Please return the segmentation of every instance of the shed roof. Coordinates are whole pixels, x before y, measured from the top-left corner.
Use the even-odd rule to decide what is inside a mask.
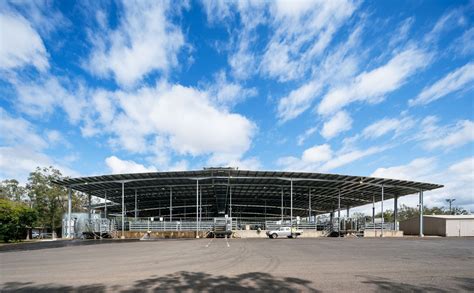
[[[311,210],[317,214],[329,212],[338,207],[338,195],[340,194],[340,208],[356,207],[380,200],[382,187],[384,187],[384,200],[416,193],[422,190],[431,190],[443,187],[443,185],[413,181],[362,176],[301,172],[240,170],[233,168],[206,168],[202,170],[117,174],[62,179],[54,183],[101,198],[105,198],[117,204],[114,209],[112,205],[110,209],[119,211],[122,193],[122,183],[124,183],[124,199],[127,210],[133,210],[136,193],[139,210],[152,215],[159,211],[165,213],[169,210],[170,195],[173,202],[173,215],[185,214],[192,215],[196,209],[190,209],[196,202],[196,187],[202,195],[202,204],[214,214],[227,213],[232,200],[232,211],[248,216],[261,215],[265,212],[269,215],[280,215],[283,193],[283,207],[289,207],[291,185],[293,185],[293,209],[295,215],[308,215],[309,203],[311,199]]]

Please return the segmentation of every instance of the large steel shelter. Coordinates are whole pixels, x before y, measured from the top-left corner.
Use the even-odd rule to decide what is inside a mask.
[[[397,221],[397,199],[402,196],[419,193],[420,220],[423,213],[423,192],[443,187],[443,185],[403,180],[332,174],[297,172],[239,170],[235,168],[204,168],[203,170],[189,171],[119,174],[74,178],[68,178],[55,182],[69,189],[68,212],[69,222],[71,213],[71,189],[89,195],[89,214],[91,207],[91,196],[104,199],[103,207],[106,214],[119,214],[122,219],[122,230],[124,218],[128,216],[141,217],[161,216],[170,219],[183,218],[199,220],[204,210],[206,216],[215,217],[230,216],[247,217],[258,216],[289,217],[292,223],[295,216],[307,217],[336,212],[339,220],[341,210],[352,208],[381,201],[381,209],[383,214],[383,201],[394,198],[394,220]],[[421,219],[420,232],[424,223]]]

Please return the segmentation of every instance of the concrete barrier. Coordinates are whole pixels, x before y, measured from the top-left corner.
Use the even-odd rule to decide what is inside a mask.
[[[383,237],[403,237],[403,231],[388,230],[384,230],[383,233]],[[381,231],[380,229],[376,229],[375,231],[372,229],[366,229],[368,230],[364,230],[364,237],[381,237]]]
[[[266,230],[262,230],[259,232],[256,230],[236,230],[238,231],[234,231],[234,237],[237,238],[265,238],[269,237],[266,234]],[[323,231],[309,230],[303,230],[303,234],[298,237],[303,238],[313,238],[322,237],[323,235]]]
[[[154,231],[150,233],[151,238],[165,239],[170,238],[196,238],[196,231]],[[139,239],[143,237],[146,233],[147,232],[131,231],[126,231],[125,230],[124,235],[126,239]],[[206,232],[202,231],[198,233],[200,238],[204,237]]]

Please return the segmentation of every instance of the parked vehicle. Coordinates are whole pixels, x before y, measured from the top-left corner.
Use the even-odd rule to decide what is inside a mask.
[[[295,229],[297,228],[285,227],[281,227],[277,230],[270,230],[266,232],[266,234],[269,238],[274,239],[281,237],[295,238],[299,236],[304,232],[300,230]]]

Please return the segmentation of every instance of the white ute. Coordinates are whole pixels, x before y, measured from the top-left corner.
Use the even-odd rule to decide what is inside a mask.
[[[270,238],[274,239],[280,237],[296,238],[296,237],[300,236],[303,232],[303,231],[293,228],[293,232],[292,229],[289,227],[281,227],[277,230],[270,230],[266,232],[266,235]]]

